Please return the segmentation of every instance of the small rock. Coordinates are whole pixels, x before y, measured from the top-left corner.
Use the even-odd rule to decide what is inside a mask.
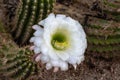
[[[120,13],[120,9],[116,9],[118,10],[116,11]]]

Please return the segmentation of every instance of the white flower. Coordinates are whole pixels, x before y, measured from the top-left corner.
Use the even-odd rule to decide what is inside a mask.
[[[67,70],[68,70],[68,63],[73,65],[76,70],[77,65],[81,63],[84,59],[84,53],[87,46],[86,35],[82,27],[79,23],[78,21],[74,20],[71,18],[64,15],[57,15],[55,16],[52,12],[47,18],[43,20],[38,23],[40,25],[34,25],[33,28],[34,29],[36,30],[33,37],[30,39],[30,42],[33,42],[34,45],[31,48],[34,50],[35,54],[42,53],[34,60],[39,61],[43,61],[41,62],[46,63],[46,69],[52,69],[50,68],[55,67],[56,71],[59,68],[64,71]],[[39,27],[41,26],[45,27],[43,28]]]

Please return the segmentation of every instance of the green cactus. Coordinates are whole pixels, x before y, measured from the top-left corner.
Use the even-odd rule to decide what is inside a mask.
[[[89,44],[88,47],[88,53],[90,51],[100,53],[108,53],[115,52],[119,52],[120,48],[120,27],[118,26],[114,26],[110,27],[110,26],[105,29],[103,29],[105,28],[97,24],[96,25],[88,24],[87,28],[86,29],[88,44]],[[107,24],[109,24],[108,22]]]
[[[2,27],[3,25],[0,20],[0,32],[5,32],[4,28]]]
[[[120,5],[119,6],[120,1],[118,0],[113,1],[111,0],[112,1],[108,0],[103,0],[99,3],[98,8],[100,8],[96,10],[100,11],[99,10],[102,12],[101,15],[104,14],[105,14],[107,18],[105,20],[105,17],[101,18],[97,17],[90,17],[91,20],[88,23],[86,29],[88,44],[88,53],[91,52],[99,53],[103,54],[107,53],[108,55],[110,54],[120,56],[119,52],[120,48],[120,28],[119,24],[120,20],[120,13],[116,11],[119,9]],[[113,55],[112,57],[114,57]]]
[[[20,0],[20,2],[19,2],[16,10],[15,17],[11,23],[13,25],[9,25],[9,29],[8,29],[11,33],[14,39],[19,45],[23,45],[27,43],[28,43],[28,42],[30,38],[33,34],[32,25],[36,24],[41,20],[45,18],[51,11],[52,13],[53,6],[55,2],[55,0]]]
[[[38,68],[37,64],[35,63],[33,59],[33,54],[34,56],[33,52],[28,51],[30,50],[24,49],[26,50],[23,49],[19,51],[15,54],[14,53],[12,54],[7,54],[5,58],[6,58],[6,61],[3,61],[2,65],[3,64],[0,68],[0,73],[4,73],[2,74],[9,78],[11,78],[17,80],[24,80],[28,78],[33,75],[37,74]]]
[[[113,0],[109,1],[111,0],[103,0],[103,2],[104,6],[108,9],[102,10],[109,15],[111,15],[114,20],[118,22],[120,22],[120,12],[117,11],[120,7],[119,3],[120,5],[120,0],[111,1]]]
[[[107,6],[115,8],[119,8],[119,5],[117,5],[113,3],[112,4],[112,0],[111,2],[108,0],[103,0],[103,3]],[[116,1],[117,1],[118,0],[116,0]]]
[[[31,77],[38,74],[38,72],[40,69],[38,65],[39,64],[35,62],[34,57],[35,56],[33,52],[28,49],[30,47],[28,46],[21,48],[19,48],[18,45],[15,44],[13,40],[12,42],[11,36],[5,32],[5,30],[2,24],[0,24],[0,29],[2,29],[2,31],[0,31],[0,75],[1,73],[0,77],[3,76],[4,76],[4,79],[9,80],[28,80],[26,79],[30,80]],[[3,78],[0,78],[0,79],[4,80],[3,79]]]

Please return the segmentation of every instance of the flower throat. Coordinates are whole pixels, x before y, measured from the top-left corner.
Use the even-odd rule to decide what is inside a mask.
[[[61,32],[56,32],[58,33],[55,33],[52,37],[51,43],[54,49],[59,50],[65,50],[68,46],[67,36]]]

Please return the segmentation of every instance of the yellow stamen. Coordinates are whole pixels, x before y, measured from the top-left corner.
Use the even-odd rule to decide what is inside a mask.
[[[63,42],[53,41],[54,48],[55,48],[59,50],[63,50],[67,48],[68,44],[68,42]]]
[[[62,32],[55,32],[57,33],[53,34],[52,38],[51,43],[54,49],[59,50],[64,50],[69,46],[69,42],[67,38],[67,34],[66,34]]]

